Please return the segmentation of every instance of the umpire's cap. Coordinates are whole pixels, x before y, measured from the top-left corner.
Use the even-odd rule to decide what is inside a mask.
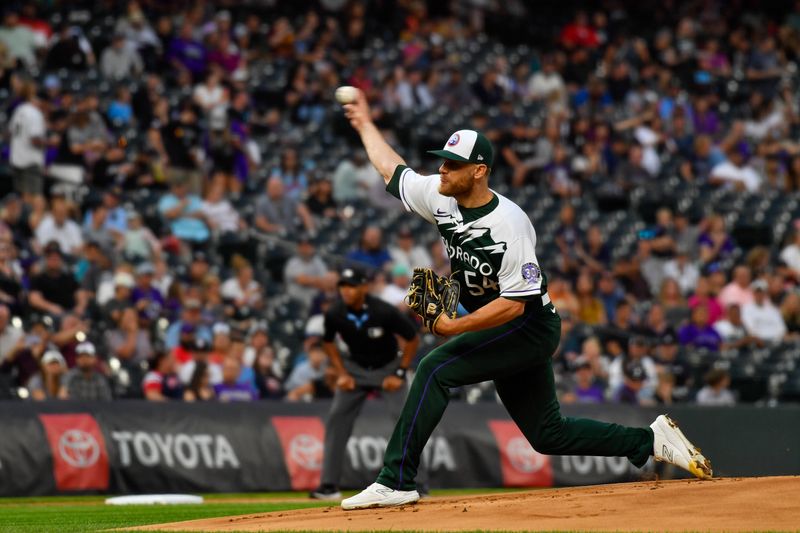
[[[367,277],[365,272],[360,267],[349,265],[345,265],[340,271],[338,285],[358,286],[367,283]]]
[[[484,164],[491,168],[493,166],[494,152],[490,141],[479,131],[465,129],[459,130],[452,134],[442,150],[433,150],[428,153],[444,158],[462,162],[466,162],[480,164]]]

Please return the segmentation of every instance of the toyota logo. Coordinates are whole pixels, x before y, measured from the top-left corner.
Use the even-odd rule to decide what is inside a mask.
[[[507,442],[506,449],[506,453],[512,466],[517,470],[521,472],[531,474],[536,472],[544,466],[545,461],[545,457],[534,450],[528,441],[522,437],[514,437]]]
[[[311,470],[320,470],[322,466],[323,450],[323,444],[317,437],[307,434],[298,434],[290,441],[289,448],[289,455],[292,460],[304,469]]]
[[[72,466],[78,468],[88,468],[94,465],[98,460],[100,453],[100,448],[99,444],[92,434],[76,429],[71,429],[63,433],[60,438],[58,444],[59,453],[62,459]]]

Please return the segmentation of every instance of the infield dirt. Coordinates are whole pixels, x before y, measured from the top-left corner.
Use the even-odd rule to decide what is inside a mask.
[[[413,505],[397,508],[345,512],[338,507],[288,511],[160,524],[137,528],[141,530],[182,531],[366,531],[389,530],[440,531],[482,530],[487,531],[640,531],[663,532],[704,531],[734,532],[753,531],[800,531],[800,476],[789,477],[725,478],[706,481],[682,480],[643,482],[499,494],[430,498]]]

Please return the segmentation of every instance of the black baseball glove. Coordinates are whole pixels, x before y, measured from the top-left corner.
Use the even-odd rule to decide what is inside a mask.
[[[429,329],[432,333],[436,334],[435,327],[439,318],[444,314],[451,318],[455,318],[460,294],[460,284],[452,278],[439,276],[429,268],[414,268],[409,289],[406,298],[407,305],[422,318],[424,326]]]

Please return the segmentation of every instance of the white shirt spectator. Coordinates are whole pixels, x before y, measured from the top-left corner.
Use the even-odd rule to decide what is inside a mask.
[[[194,88],[193,95],[194,99],[200,106],[208,111],[209,120],[211,129],[223,129],[227,120],[227,115],[228,101],[226,89],[220,85],[216,85],[210,88],[206,82],[198,85]]]
[[[776,343],[781,341],[787,332],[786,325],[780,312],[772,303],[765,299],[760,305],[755,300],[743,306],[741,311],[742,315],[742,320],[748,333],[752,336],[756,337],[768,342],[772,342]]]
[[[196,363],[194,360],[190,360],[181,366],[178,371],[178,376],[181,382],[185,385],[189,385],[190,382],[195,369]],[[207,366],[209,378],[209,382],[211,386],[221,383],[223,379],[221,366],[217,364],[209,362]]]
[[[83,239],[80,227],[77,223],[70,219],[66,219],[63,224],[59,226],[52,214],[47,214],[36,228],[35,234],[38,244],[43,247],[49,242],[54,240],[58,242],[65,253],[72,254],[78,253],[83,245]]]
[[[783,106],[779,105],[774,105],[771,113],[760,120],[747,120],[744,124],[744,132],[745,136],[756,141],[761,141],[769,135],[777,133],[783,135],[783,129],[786,123]]]
[[[18,24],[10,28],[8,27],[0,27],[0,41],[6,45],[10,57],[21,61],[29,68],[35,66],[36,62],[35,48],[42,46],[37,35],[26,26],[21,24]]]
[[[259,283],[252,279],[248,284],[247,289],[247,295],[242,288],[237,278],[233,277],[225,281],[220,288],[221,296],[226,299],[237,301],[247,298],[249,304],[253,306],[260,297],[254,296],[259,293],[256,292],[260,287]]]
[[[108,46],[101,55],[100,66],[101,71],[105,77],[114,80],[123,80],[128,78],[143,71],[143,62],[141,57],[133,45],[126,45],[121,48],[117,48],[113,46]]]
[[[737,341],[747,336],[747,332],[743,326],[739,325],[734,325],[729,319],[719,319],[712,326],[714,329],[720,336],[724,342],[732,342]]]
[[[296,282],[297,277],[302,276],[307,276],[319,278],[326,276],[328,269],[323,260],[316,255],[308,259],[297,255],[290,258],[287,262],[284,268],[284,279],[286,283],[286,291],[289,296],[304,303],[306,306],[310,306],[320,290],[312,286],[304,285]]]
[[[793,243],[785,247],[780,253],[780,259],[797,274],[800,275],[800,245]]]
[[[220,233],[237,232],[239,229],[239,224],[240,218],[238,213],[229,201],[224,199],[217,202],[213,202],[203,201],[202,208],[204,213],[208,220],[212,223],[213,229]]]
[[[14,350],[19,340],[24,336],[24,331],[20,328],[14,326],[9,323],[6,327],[0,334],[0,363]]]
[[[684,295],[690,295],[695,289],[700,273],[696,264],[689,262],[682,265],[677,259],[671,259],[665,263],[663,269],[664,275],[664,279],[669,278],[675,279],[678,283],[681,291]]]
[[[378,297],[390,304],[397,307],[403,304],[405,297],[407,293],[407,289],[402,288],[393,283],[387,283],[378,295]]]
[[[43,113],[33,104],[26,102],[17,107],[12,115],[9,127],[11,136],[10,149],[10,164],[16,168],[26,168],[32,166],[43,168],[45,163],[44,147],[33,146],[32,140],[36,138],[44,138],[46,133],[45,119]]]
[[[656,149],[656,146],[659,140],[659,136],[656,132],[649,128],[644,126],[638,126],[634,132],[634,136],[638,142],[642,145],[643,149],[642,165],[653,177],[659,173],[661,166],[661,160]]]
[[[401,80],[396,87],[396,95],[401,109],[406,111],[418,109],[430,109],[433,105],[434,101],[432,96],[426,85],[421,83],[415,86],[405,80]]]
[[[563,79],[559,73],[555,71],[549,73],[539,71],[532,75],[528,81],[527,92],[529,97],[533,99],[546,101],[550,110],[553,111],[564,109],[567,103],[567,97],[566,88]]]
[[[733,393],[727,389],[723,389],[716,391],[711,387],[705,386],[697,393],[697,403],[701,405],[712,406],[731,406],[735,404],[735,399]]]
[[[428,268],[432,267],[433,261],[430,255],[425,248],[417,245],[412,247],[408,252],[396,246],[390,246],[388,250],[394,264],[405,266],[410,271],[417,267]]]
[[[325,373],[326,364],[321,365],[320,368],[314,368],[308,360],[305,360],[294,367],[291,372],[285,383],[285,390],[290,391],[305,384],[322,379]]]
[[[740,182],[748,192],[756,192],[760,188],[761,180],[757,172],[752,168],[746,165],[738,167],[729,161],[725,161],[713,167],[710,174],[712,178],[724,180],[728,186],[733,187]]]

